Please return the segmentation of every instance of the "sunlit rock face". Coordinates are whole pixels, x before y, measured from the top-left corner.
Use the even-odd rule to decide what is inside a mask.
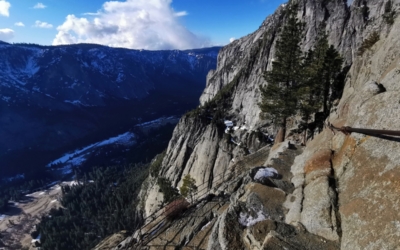
[[[231,120],[238,129],[232,133],[233,141],[223,139],[224,134],[208,120],[201,119],[188,115],[183,118],[176,128],[166,154],[163,172],[172,182],[175,186],[179,185],[182,175],[191,174],[200,184],[213,179],[212,175],[220,173],[237,157],[253,152],[265,145],[253,133],[260,131],[266,135],[276,133],[275,128],[271,126],[271,122],[260,117],[260,110],[257,104],[261,101],[259,87],[263,84],[267,84],[263,77],[263,73],[271,68],[275,49],[275,45],[286,17],[285,12],[286,5],[281,5],[276,12],[267,18],[255,32],[237,40],[222,48],[219,53],[217,67],[208,73],[206,86],[200,98],[201,106],[211,101],[218,93],[229,85],[234,87],[230,88],[229,107],[222,116],[226,119]],[[360,10],[362,1],[355,1],[350,5],[341,1],[306,1],[298,3],[298,18],[304,22],[304,40],[301,45],[304,51],[311,49],[320,30],[325,30],[330,44],[334,45],[345,59],[345,65],[351,65],[357,56],[357,50],[364,38],[376,29],[389,30],[381,16],[383,12],[383,3],[376,1],[368,3],[369,17],[364,17]],[[296,127],[296,119],[289,121],[289,126]]]
[[[215,221],[208,237],[208,249],[228,249],[233,247],[256,249],[280,246],[289,248],[295,238],[297,242],[315,242],[311,245],[301,245],[308,249],[397,249],[399,234],[399,169],[400,163],[398,138],[356,134],[347,135],[326,129],[312,139],[290,165],[290,174],[286,175],[292,185],[290,190],[275,186],[284,193],[251,183],[247,175],[237,177],[235,184],[240,183],[231,193],[231,203]],[[263,146],[251,134],[258,131],[276,133],[267,120],[260,118],[260,111],[257,105],[260,101],[259,84],[267,84],[263,78],[263,72],[271,68],[277,38],[285,18],[285,6],[281,6],[275,13],[266,19],[257,31],[226,46],[219,52],[217,68],[208,74],[206,87],[200,100],[203,105],[212,100],[224,87],[234,82],[229,99],[231,106],[224,114],[224,118],[234,122],[234,126],[247,127],[246,131],[236,130],[231,133],[235,142],[229,143],[215,124],[192,115],[184,116],[176,127],[163,162],[162,174],[170,179],[175,187],[179,187],[183,176],[189,174],[200,184],[209,182],[210,191],[213,187],[212,180],[216,174],[229,170],[245,155],[255,156]],[[298,16],[305,24],[305,37],[301,47],[306,51],[313,46],[319,29],[323,23],[330,43],[338,49],[350,69],[347,75],[343,96],[332,109],[328,121],[337,126],[348,126],[364,128],[400,130],[398,119],[400,68],[399,18],[395,18],[392,25],[383,18],[386,3],[382,1],[355,1],[347,3],[342,1],[304,1],[299,3]],[[374,31],[379,32],[380,40],[359,56],[358,49]],[[270,219],[265,210],[269,206],[262,203],[274,196],[276,199],[272,209],[282,209],[277,213],[272,213]],[[246,205],[255,204],[263,209],[250,211]],[[392,1],[394,10],[398,12],[399,0]],[[294,232],[298,235],[293,238],[288,237]],[[280,174],[283,168],[274,167]],[[265,167],[272,162],[265,161]],[[272,196],[263,196],[269,192]],[[292,120],[291,127],[296,125]]]

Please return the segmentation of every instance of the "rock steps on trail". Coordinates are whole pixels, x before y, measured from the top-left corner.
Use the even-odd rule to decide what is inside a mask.
[[[171,221],[164,219],[160,221],[154,227],[147,230],[147,234],[141,244],[132,245],[133,241],[128,244],[125,242],[113,249],[144,249],[148,250],[155,249],[172,249],[181,248],[192,249],[193,247],[197,249],[204,249],[207,245],[209,235],[217,217],[224,211],[229,204],[229,199],[222,197],[215,197],[209,201],[205,200],[192,207],[179,218],[175,220]],[[125,245],[128,247],[121,247]]]
[[[296,156],[302,153],[302,149],[300,148],[293,148],[291,149],[287,149],[283,152],[279,153],[279,154],[278,158],[276,158],[272,159],[272,164],[267,167],[272,167],[278,170],[279,174],[283,177],[280,179],[271,179],[271,182],[281,189],[287,193],[292,193],[294,189],[293,185],[291,182],[292,175],[291,171],[291,167],[293,163]]]
[[[295,147],[285,148],[273,158],[265,165],[277,170],[279,174],[279,178],[268,178],[267,182],[262,184],[252,182],[250,177],[245,177],[242,185],[231,200],[230,206],[225,213],[225,218],[230,218],[235,215],[237,220],[246,219],[247,225],[239,223],[233,223],[230,221],[219,221],[219,228],[229,225],[232,232],[241,232],[238,238],[227,235],[211,235],[210,242],[207,249],[231,249],[236,246],[240,246],[244,249],[308,249],[312,250],[321,249],[339,249],[339,242],[329,241],[321,237],[310,233],[298,222],[293,225],[285,223],[285,215],[287,210],[283,205],[287,196],[291,194],[294,189],[293,185],[290,181],[292,177],[291,168],[296,157],[302,153],[303,149],[299,146]]]
[[[228,196],[205,199],[193,206],[178,219],[170,221],[161,218],[158,222],[146,229],[145,239],[141,245],[135,244],[133,238],[129,237],[113,249],[210,249],[214,250],[243,249],[308,249],[312,250],[323,249],[339,249],[339,241],[329,241],[319,236],[309,233],[301,223],[288,224],[284,222],[287,211],[284,205],[286,198],[295,190],[291,181],[292,176],[291,169],[295,159],[304,150],[298,146],[284,149],[273,158],[269,160],[266,166],[276,169],[279,173],[279,178],[269,178],[270,182],[262,184],[253,182],[249,174],[252,168],[257,167],[253,163],[260,164],[262,158],[266,163],[270,149],[264,148],[254,153],[258,157],[247,156],[235,164],[244,172],[231,179],[227,184],[239,186]],[[245,214],[256,221],[245,225],[241,222]]]
[[[339,242],[329,241],[321,237],[308,232],[300,222],[293,225],[284,223],[284,218],[280,216],[279,220],[269,219],[265,220],[247,228],[245,231],[246,237],[243,237],[247,242],[248,249],[308,249],[312,250],[323,249],[339,249]],[[300,155],[303,151],[301,146],[292,146],[279,153],[277,158],[273,158],[268,166],[277,169],[282,178],[278,179],[269,178],[273,187],[258,187],[261,189],[265,189],[261,192],[265,193],[268,188],[277,188],[283,190],[286,196],[293,193],[294,189],[291,179],[293,176],[291,172],[291,167],[293,164],[296,156]],[[269,208],[270,211],[277,211],[286,210],[283,205],[283,202],[279,202],[277,203],[272,203],[272,207]],[[280,201],[285,201],[283,199],[278,199]],[[273,218],[277,216],[269,216]],[[270,206],[271,202],[267,205]]]

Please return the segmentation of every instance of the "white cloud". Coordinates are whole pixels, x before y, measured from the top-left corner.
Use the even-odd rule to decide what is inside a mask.
[[[8,2],[4,0],[0,0],[0,15],[7,16],[8,18],[9,14],[9,9],[11,6],[12,5]]]
[[[174,13],[175,16],[180,17],[181,16],[185,16],[189,14],[185,11],[180,11],[182,12],[178,12]]]
[[[237,39],[233,37],[229,39],[230,43],[231,43]]]
[[[38,3],[32,8],[37,9],[43,9],[47,7],[47,6],[42,3],[38,2],[40,3]]]
[[[35,20],[35,24],[34,27],[41,28],[45,28],[49,29],[53,27],[53,25],[46,22],[44,22],[37,20],[36,22]]]
[[[57,28],[58,32],[53,41],[53,45],[79,43],[96,43],[116,47],[124,47],[136,49],[147,49],[151,50],[168,49],[183,49],[196,48],[210,46],[208,39],[198,37],[183,26],[179,21],[179,17],[187,15],[186,11],[176,12],[171,7],[172,0],[128,0],[124,1],[110,1],[103,4],[102,9],[94,13],[85,13],[88,15],[96,14],[90,18],[80,17],[71,14],[67,16],[65,22]]]
[[[4,41],[8,41],[12,39],[14,36],[14,31],[12,29],[6,28],[4,29],[0,29],[0,40]]]
[[[95,16],[97,16],[101,14],[98,12],[85,12],[87,13],[83,13],[82,15]]]
[[[16,22],[14,25],[16,26],[23,27],[25,26],[24,23],[20,22]]]

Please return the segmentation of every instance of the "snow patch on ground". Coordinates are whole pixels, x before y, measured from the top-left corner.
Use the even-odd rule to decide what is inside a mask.
[[[25,177],[25,175],[23,174],[18,174],[14,176],[13,177],[5,178],[2,179],[2,182],[11,182],[15,180],[24,179]]]
[[[58,164],[68,164],[69,169],[67,168],[64,170],[67,171],[73,166],[80,166],[86,161],[86,157],[90,150],[104,146],[112,144],[129,146],[135,143],[134,139],[136,135],[130,132],[125,133],[108,139],[97,143],[92,144],[82,149],[76,150],[74,152],[65,154],[65,155],[53,161],[47,165],[47,167]]]
[[[258,170],[254,177],[254,180],[262,180],[263,178],[274,177],[280,174],[278,172],[276,169],[269,167],[266,168],[263,168]]]
[[[135,138],[135,134],[130,132],[126,132],[115,137],[112,137],[106,140],[95,143],[85,147],[66,154],[59,158],[47,164],[47,167],[51,167],[55,166],[56,168],[53,170],[61,171],[62,174],[65,175],[71,174],[73,172],[73,168],[81,166],[94,151],[95,150],[104,146],[110,145],[114,145],[131,146],[136,143]]]
[[[10,101],[11,97],[3,96],[2,95],[1,99],[6,102],[8,103]]]
[[[111,144],[127,145],[127,146],[131,145],[132,139],[136,138],[134,134],[130,132],[126,132],[126,133],[119,135],[115,137],[110,138],[97,144],[96,146],[103,146]]]
[[[31,197],[35,197],[39,196],[41,192],[39,191],[34,192],[29,194],[27,194],[24,196]]]
[[[26,65],[24,69],[21,70],[26,74],[30,76],[32,76],[38,72],[40,68],[36,63],[36,59],[35,61],[31,56],[26,62]]]
[[[191,68],[191,69],[195,69],[195,67],[199,64],[199,60],[198,59],[194,53],[189,53],[187,59],[188,62]]]
[[[81,101],[77,100],[64,100],[65,103],[70,103],[77,106],[87,106],[87,105],[82,103]]]
[[[5,219],[6,217],[6,215],[4,215],[0,214],[0,221]]]
[[[70,160],[69,161],[70,164],[74,166],[79,166],[83,164],[86,160],[85,156],[87,155],[80,155],[82,156],[75,157]]]
[[[211,222],[210,220],[207,224],[202,227],[200,231],[204,230],[207,226],[211,224]]]
[[[41,236],[40,233],[36,239],[32,239],[31,243],[34,244],[32,243],[39,242],[40,243]]]
[[[54,99],[56,98],[48,94],[45,94],[46,96],[51,98]]]
[[[124,73],[122,72],[120,72],[117,77],[116,82],[120,83],[126,78]]]
[[[83,185],[83,182],[78,181],[74,180],[72,181],[68,181],[70,182],[64,181],[66,182],[62,182],[62,185],[74,186]]]
[[[68,165],[60,169],[57,170],[61,170],[62,174],[65,175],[71,174],[73,171],[72,169],[73,165]]]
[[[13,55],[9,54],[3,55],[5,56],[0,63],[1,78],[3,79],[2,86],[6,82],[14,86],[19,85],[25,86],[27,80],[37,73],[40,69],[37,63],[37,58],[44,53],[42,49],[24,48],[26,55],[21,55],[18,61],[13,61]]]
[[[169,116],[171,117],[162,117],[155,120],[149,121],[144,123],[138,124],[137,123],[136,127],[145,127],[154,125],[159,124],[168,120],[173,120],[177,118],[173,116]]]
[[[242,212],[240,213],[239,218],[239,223],[243,226],[249,227],[256,224],[257,223],[263,221],[267,219],[267,217],[261,210],[259,211],[258,211],[256,216],[254,217],[246,213]]]

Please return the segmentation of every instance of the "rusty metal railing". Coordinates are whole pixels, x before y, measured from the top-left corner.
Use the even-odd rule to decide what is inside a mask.
[[[330,123],[328,123],[328,128],[329,128],[333,131],[339,131],[347,135],[351,134],[352,132],[364,134],[369,135],[385,135],[400,136],[400,131],[392,130],[387,130],[369,129],[357,128],[353,128],[349,126],[345,126],[339,127],[341,128],[336,127]]]
[[[168,219],[163,215],[168,214],[169,210],[173,210],[178,204],[168,207],[169,204],[164,205],[158,210],[145,218],[144,217],[145,224],[140,227],[136,230],[138,239],[130,246],[136,249],[141,249],[146,246],[152,239],[146,239],[147,237],[154,229],[158,225],[165,222]],[[224,171],[214,177],[210,187],[209,179],[196,187],[204,186],[203,188],[199,189],[193,194],[196,198],[196,202],[200,200],[219,188],[228,180],[236,178],[246,172],[247,168],[242,164],[240,160]],[[259,152],[264,149],[262,147],[260,150],[252,154],[248,155],[253,157]],[[263,147],[270,150],[270,145]],[[153,227],[150,225],[154,223]],[[156,220],[161,219],[158,221]]]

